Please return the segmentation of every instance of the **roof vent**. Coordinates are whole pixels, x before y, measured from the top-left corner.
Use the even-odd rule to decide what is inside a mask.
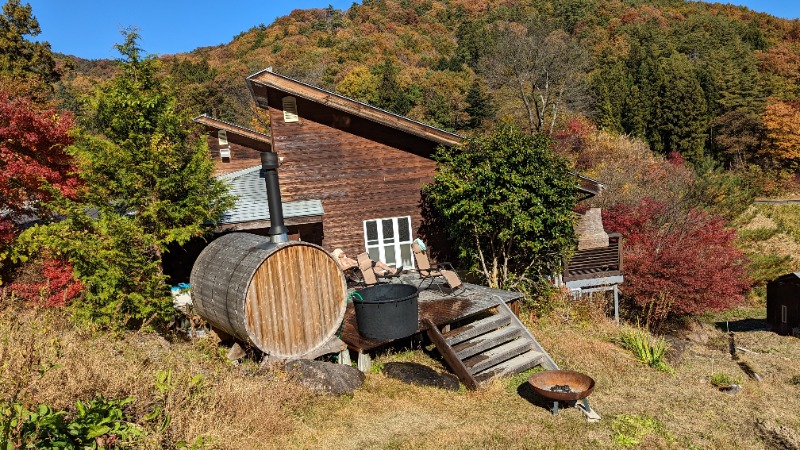
[[[284,120],[285,123],[289,123],[298,122],[299,118],[296,101],[295,97],[287,96],[288,97],[283,97],[282,101]]]

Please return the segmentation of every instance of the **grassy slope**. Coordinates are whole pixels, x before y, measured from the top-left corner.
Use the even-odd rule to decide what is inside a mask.
[[[588,424],[576,409],[566,409],[554,418],[542,405],[533,404],[517,389],[525,377],[504,380],[479,392],[450,392],[401,384],[378,373],[368,374],[365,386],[351,397],[315,396],[292,385],[280,374],[257,374],[252,362],[235,367],[223,360],[214,344],[207,340],[169,343],[154,335],[89,333],[71,328],[62,319],[5,309],[0,315],[0,354],[5,356],[0,386],[3,399],[22,386],[22,399],[31,404],[46,402],[58,408],[69,408],[76,399],[92,398],[98,392],[108,397],[136,397],[130,414],[138,419],[161,403],[172,419],[164,430],[150,423],[150,435],[138,447],[159,448],[205,436],[209,448],[598,448],[620,447],[622,441],[615,434],[637,438],[643,447],[764,448],[755,430],[757,419],[765,419],[800,431],[800,387],[789,383],[790,376],[800,374],[800,346],[797,339],[759,331],[738,333],[738,344],[760,353],[746,356],[765,378],[763,382],[743,381],[744,391],[733,397],[715,391],[707,379],[712,373],[723,372],[742,379],[747,378],[726,355],[725,335],[707,326],[695,328],[689,335],[692,339],[672,375],[642,366],[611,341],[617,335],[616,327],[604,319],[577,320],[581,311],[559,312],[558,317],[574,317],[569,321],[546,319],[531,328],[561,367],[583,371],[595,377],[598,386],[589,400],[604,419],[598,424]],[[419,350],[378,357],[377,364],[392,360],[414,360],[441,368],[441,364]],[[172,382],[164,394],[155,387],[157,372],[172,369]],[[36,355],[53,367],[40,377],[29,361]],[[194,386],[190,379],[200,373],[204,379]]]

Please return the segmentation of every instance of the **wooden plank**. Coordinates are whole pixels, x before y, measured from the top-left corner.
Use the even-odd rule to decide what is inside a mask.
[[[485,370],[531,350],[531,342],[526,339],[516,339],[477,355],[463,361],[469,372],[474,375]]]
[[[488,382],[495,378],[511,375],[522,372],[538,365],[543,358],[541,353],[534,351],[529,351],[495,366],[474,376],[475,379],[479,386]]]
[[[511,323],[511,318],[504,314],[496,314],[486,318],[470,323],[464,326],[450,331],[444,335],[445,340],[451,346],[475,337],[484,334]]]
[[[425,319],[425,323],[428,329],[427,334],[449,366],[455,373],[459,379],[468,389],[475,390],[479,387],[476,380],[454,353],[453,350],[439,331],[436,325],[429,319]]]
[[[504,327],[491,332],[463,342],[452,347],[459,359],[463,360],[477,354],[515,339],[522,335],[521,331],[515,327]]]

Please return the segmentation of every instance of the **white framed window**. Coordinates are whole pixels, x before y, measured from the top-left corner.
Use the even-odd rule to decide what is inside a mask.
[[[365,247],[371,259],[381,261],[390,266],[395,267],[403,266],[407,268],[413,266],[413,260],[411,246],[412,242],[411,221],[410,216],[364,220]]]
[[[788,322],[788,309],[787,305],[781,305],[781,322],[785,324],[786,323]]]
[[[217,134],[219,146],[227,146],[228,144],[227,134],[225,130],[218,130]]]

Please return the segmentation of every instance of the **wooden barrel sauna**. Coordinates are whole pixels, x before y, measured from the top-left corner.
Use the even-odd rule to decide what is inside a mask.
[[[201,253],[193,266],[190,278],[192,300],[196,312],[214,327],[254,346],[273,357],[282,358],[300,357],[325,344],[338,330],[346,309],[346,280],[336,261],[323,248],[303,242],[272,243],[268,237],[245,233],[231,233],[212,241]]]

